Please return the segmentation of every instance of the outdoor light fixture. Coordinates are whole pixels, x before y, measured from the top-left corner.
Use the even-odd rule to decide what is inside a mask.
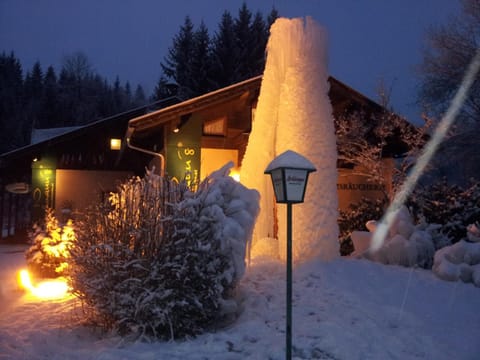
[[[304,199],[309,173],[316,171],[316,169],[313,164],[301,155],[291,150],[287,150],[276,158],[269,164],[264,173],[271,175],[273,185],[277,203],[302,203]]]
[[[121,148],[121,139],[115,138],[111,138],[110,141],[110,149],[113,150],[120,150]]]
[[[317,170],[311,162],[301,155],[291,150],[288,150],[274,159],[267,167],[264,173],[271,175],[273,186],[277,203],[283,203],[287,204],[287,229],[286,288],[286,360],[292,359],[292,204],[303,203],[309,174]]]
[[[189,113],[181,116],[180,118],[176,123],[173,128],[173,132],[176,133],[178,133],[183,126],[185,125],[192,115],[193,114]]]

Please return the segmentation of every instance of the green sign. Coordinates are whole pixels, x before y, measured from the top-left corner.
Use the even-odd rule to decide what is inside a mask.
[[[181,128],[179,132],[169,134],[167,141],[166,174],[179,182],[184,180],[191,189],[195,191],[200,179],[200,159],[202,127],[202,122],[200,118],[195,118],[193,115]]]
[[[35,162],[32,166],[32,194],[33,206],[32,217],[34,221],[42,221],[45,216],[45,212],[46,208],[55,208],[55,198],[56,172],[55,165],[49,161],[41,160],[43,161]]]

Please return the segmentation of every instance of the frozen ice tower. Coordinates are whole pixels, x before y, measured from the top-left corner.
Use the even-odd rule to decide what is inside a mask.
[[[271,180],[262,173],[270,161],[279,154],[287,150],[292,150],[306,157],[315,165],[318,171],[310,175],[304,202],[293,207],[293,255],[296,263],[314,258],[328,260],[339,256],[338,231],[337,219],[338,199],[336,187],[337,179],[336,161],[337,157],[336,140],[331,106],[328,96],[328,81],[326,43],[326,31],[312,19],[308,17],[291,19],[278,18],[269,30],[271,34],[267,46],[267,58],[257,107],[247,148],[242,164],[241,179],[246,186],[257,189],[261,194],[260,205],[261,209],[253,235],[253,257],[257,249],[270,249],[270,255],[285,257],[286,247],[286,206],[275,204]],[[270,245],[274,242],[273,237],[278,237],[278,247]]]

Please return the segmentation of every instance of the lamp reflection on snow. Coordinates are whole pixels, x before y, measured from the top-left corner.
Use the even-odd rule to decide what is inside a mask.
[[[18,282],[20,287],[26,290],[31,294],[37,298],[45,300],[60,299],[67,297],[69,294],[69,288],[65,279],[61,278],[42,281],[35,285],[33,285],[29,273],[26,269],[22,269],[18,274]]]

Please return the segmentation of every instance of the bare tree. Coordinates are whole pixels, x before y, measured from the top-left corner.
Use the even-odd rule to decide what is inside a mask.
[[[87,56],[82,52],[75,52],[75,53],[68,55],[64,57],[63,62],[62,70],[63,70],[78,81],[81,81],[93,75],[93,69],[91,64]]]
[[[361,111],[354,112],[335,119],[338,153],[338,161],[344,166],[354,167],[352,174],[364,176],[369,181],[373,183],[385,183],[385,170],[382,164],[382,159],[386,157],[393,157],[397,161],[393,170],[393,186],[395,190],[404,180],[425,142],[432,122],[426,117],[423,126],[415,126],[388,109],[387,103],[382,112],[371,114]]]
[[[462,5],[460,13],[444,25],[433,27],[427,32],[427,40],[423,55],[423,60],[419,67],[418,75],[420,82],[418,101],[424,108],[428,116],[438,121],[448,109],[451,100],[460,86],[462,79],[469,64],[480,46],[480,0],[460,0]],[[430,172],[431,179],[445,177],[459,185],[466,185],[472,177],[480,180],[480,169],[478,165],[480,158],[477,150],[480,145],[480,139],[477,134],[480,129],[480,75],[475,80],[458,117],[447,140],[443,142],[433,161],[432,167],[434,171]]]
[[[465,72],[480,44],[480,0],[461,0],[462,10],[460,14],[452,18],[447,24],[430,28],[426,37],[426,44],[423,54],[423,60],[418,70],[420,85],[418,100],[425,108],[427,113],[439,119],[449,106],[450,101],[459,87]],[[456,126],[460,129],[464,127],[478,127],[480,122],[480,76],[475,82],[469,95],[464,104],[460,118],[463,126]]]

